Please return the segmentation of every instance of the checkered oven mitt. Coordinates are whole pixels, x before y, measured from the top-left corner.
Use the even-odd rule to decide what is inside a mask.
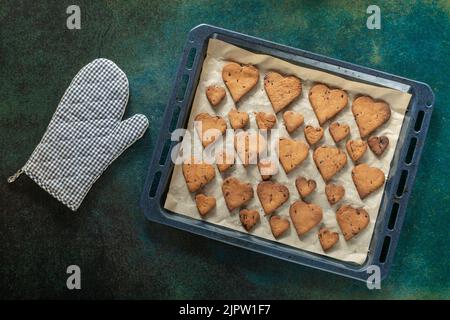
[[[81,69],[72,81],[61,100],[42,139],[22,169],[7,180],[11,183],[23,172],[54,197],[74,211],[78,209],[81,203],[93,184],[113,161],[126,149],[137,140],[142,137],[148,126],[148,119],[143,115],[137,114],[127,120],[121,121],[127,104],[129,95],[128,80],[123,71],[112,61],[105,59],[96,59]]]

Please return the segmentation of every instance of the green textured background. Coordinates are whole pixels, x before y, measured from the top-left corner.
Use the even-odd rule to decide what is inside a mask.
[[[193,1],[47,1],[0,1],[0,151],[0,298],[401,298],[450,298],[450,250],[449,147],[450,1],[408,1],[404,3],[377,1],[267,1],[263,2]],[[273,259],[146,221],[138,205],[148,163],[152,153],[185,39],[189,30],[200,23],[208,23],[429,83],[437,96],[430,129],[391,274],[380,290],[368,291],[363,283]],[[131,97],[125,117],[140,112],[149,117],[150,129],[144,137],[114,163],[95,185],[76,214],[70,212],[24,176],[10,186],[5,179],[23,165],[40,139],[63,93],[73,77],[81,67],[97,57],[109,58],[116,62],[129,77]],[[82,291],[70,291],[65,288],[66,266],[78,264],[82,271]],[[82,30],[66,29],[66,7],[74,3],[82,8]],[[382,15],[382,30],[366,29],[366,9],[369,4],[379,4]]]

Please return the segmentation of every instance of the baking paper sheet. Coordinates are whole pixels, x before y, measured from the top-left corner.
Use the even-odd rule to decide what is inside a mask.
[[[251,165],[246,168],[237,164],[222,175],[216,168],[216,178],[202,189],[205,194],[214,196],[218,204],[203,220],[199,214],[194,200],[195,195],[188,191],[180,165],[175,166],[165,204],[165,209],[197,219],[206,221],[246,233],[240,222],[238,210],[229,213],[222,194],[221,186],[224,179],[231,176],[253,184],[255,197],[245,206],[250,209],[257,209],[260,213],[260,222],[250,231],[252,235],[278,242],[301,249],[332,257],[340,260],[362,264],[366,259],[383,192],[382,187],[362,201],[359,197],[351,177],[351,171],[354,165],[349,156],[347,164],[330,182],[342,184],[346,191],[345,198],[333,206],[328,203],[325,193],[325,184],[313,160],[312,154],[314,148],[310,148],[308,158],[287,176],[279,163],[279,173],[272,180],[286,185],[290,192],[290,199],[275,212],[279,215],[289,217],[289,206],[300,197],[295,186],[295,179],[300,175],[316,181],[317,189],[304,200],[320,205],[323,211],[323,219],[321,223],[302,237],[297,236],[292,222],[289,230],[277,241],[272,235],[269,223],[269,216],[265,216],[256,193],[257,184],[262,180],[257,165]],[[205,112],[222,116],[231,128],[227,114],[235,104],[229,93],[218,107],[212,107],[204,94],[207,86],[216,84],[225,87],[221,76],[223,66],[230,61],[254,65],[259,69],[260,77],[257,86],[239,101],[237,105],[238,110],[248,112],[250,117],[250,128],[257,129],[254,112],[259,111],[273,113],[272,107],[265,91],[263,82],[265,73],[272,70],[287,75],[294,75],[302,79],[302,93],[300,98],[295,101],[287,108],[277,114],[277,124],[275,128],[280,128],[279,135],[305,141],[303,129],[306,125],[320,126],[309,102],[308,95],[310,87],[318,82],[347,91],[349,98],[348,106],[333,119],[324,125],[324,137],[318,145],[336,145],[329,133],[328,127],[331,122],[337,121],[349,124],[351,131],[349,139],[359,139],[360,135],[351,110],[352,101],[356,95],[366,95],[386,101],[391,106],[391,118],[386,124],[376,130],[374,134],[387,136],[391,144],[381,157],[376,157],[369,148],[360,161],[381,169],[387,178],[405,113],[412,95],[399,91],[356,82],[323,72],[301,67],[267,55],[256,54],[216,39],[210,39],[207,53],[193,103],[188,126],[194,137],[198,140],[198,135],[194,132],[193,125],[194,118],[198,113]],[[345,241],[335,218],[335,213],[340,206],[348,203],[355,207],[362,207],[370,214],[370,225],[350,241]],[[340,241],[326,253],[322,250],[317,234],[321,225],[340,233]],[[302,113],[305,119],[304,125],[289,135],[285,129],[282,114],[286,109]],[[345,141],[341,141],[337,146],[346,153]]]

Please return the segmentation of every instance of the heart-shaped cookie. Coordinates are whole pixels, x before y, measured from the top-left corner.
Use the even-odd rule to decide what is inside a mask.
[[[195,201],[199,212],[201,216],[204,216],[212,210],[216,205],[216,200],[215,198],[211,196],[207,196],[203,194],[197,194],[195,197]]]
[[[320,127],[314,127],[310,125],[309,125],[305,127],[304,132],[305,138],[309,144],[311,146],[315,144],[323,138],[324,132],[322,128]]]
[[[348,102],[348,96],[346,92],[342,90],[338,89],[331,89],[323,84],[315,84],[310,90],[309,95],[309,99],[312,107],[321,126],[327,121],[335,116],[345,108]]]
[[[324,251],[326,251],[333,247],[338,241],[339,239],[339,234],[336,232],[332,232],[328,229],[324,227],[323,227],[319,230],[318,237],[321,245]]]
[[[351,159],[355,162],[362,158],[365,153],[367,149],[367,143],[364,141],[359,139],[357,140],[349,140],[346,144],[346,148],[349,155]]]
[[[216,164],[220,172],[224,172],[228,170],[229,168],[233,166],[235,158],[235,153],[231,150],[221,149],[223,150],[218,151],[216,155]]]
[[[337,148],[329,146],[321,146],[314,151],[313,158],[317,167],[326,183],[328,181],[347,164],[347,160],[346,154]]]
[[[345,188],[341,185],[331,183],[326,185],[325,190],[328,202],[332,205],[336,203],[342,199],[344,197],[345,193]]]
[[[300,141],[283,138],[279,140],[279,159],[286,173],[288,173],[295,169],[298,166],[307,158],[309,149],[308,145]]]
[[[264,181],[269,180],[272,176],[277,174],[278,172],[277,159],[265,158],[260,160],[258,163],[258,168],[260,172],[261,176]]]
[[[285,123],[286,129],[288,133],[292,133],[293,132],[303,124],[304,120],[304,119],[303,115],[297,112],[291,111],[287,111],[283,113],[283,118]]]
[[[298,177],[295,182],[296,187],[301,197],[303,198],[307,196],[313,192],[316,188],[316,183],[314,180],[310,179],[309,180],[303,177]]]
[[[274,182],[270,181],[263,181],[258,184],[257,189],[257,194],[266,215],[273,213],[273,212],[287,201],[289,197],[289,191],[287,187],[279,183]]]
[[[259,213],[257,210],[253,210],[243,209],[244,210],[240,210],[239,215],[240,220],[244,228],[248,231],[250,231],[258,222],[260,218]]]
[[[189,191],[191,192],[195,192],[215,178],[215,170],[213,166],[205,163],[201,163],[193,158],[191,160],[187,160],[183,163],[182,167],[182,171]]]
[[[225,89],[222,87],[215,85],[211,85],[213,86],[208,86],[206,89],[206,96],[208,100],[212,106],[216,106],[222,101],[226,94]]]
[[[235,136],[235,148],[238,155],[243,165],[246,166],[249,164],[257,164],[258,156],[263,153],[266,149],[267,145],[266,139],[262,135],[255,131],[240,131]]]
[[[301,80],[294,76],[284,76],[276,72],[270,72],[265,75],[264,81],[264,86],[269,99],[275,112],[275,114],[286,107],[301,94],[302,87]]]
[[[228,177],[230,178],[225,179],[222,185],[222,190],[227,207],[231,211],[243,205],[252,199],[254,195],[252,185],[249,183],[245,183],[240,181],[236,178],[232,177]]]
[[[274,127],[274,126],[276,123],[276,116],[273,114],[262,112],[257,112],[256,115],[256,122],[259,129],[264,130],[264,129],[269,130]]]
[[[352,170],[352,178],[361,199],[363,199],[373,192],[382,187],[385,181],[385,176],[382,170],[374,167],[371,167],[366,164],[361,164],[356,166]]]
[[[272,233],[275,238],[278,238],[289,229],[290,223],[288,219],[287,218],[283,218],[279,216],[272,216],[269,221]]]
[[[259,79],[259,72],[257,68],[251,65],[243,65],[233,62],[231,62],[224,66],[222,73],[222,77],[225,84],[230,92],[234,102],[237,102],[254,87],[257,83]]]
[[[301,201],[295,201],[290,207],[289,213],[294,226],[299,236],[303,235],[319,224],[322,219],[323,215],[321,207],[317,205],[312,203],[308,203]]]
[[[357,98],[353,101],[352,108],[352,112],[354,116],[355,120],[360,132],[361,138],[366,138],[374,131],[379,127],[388,121],[391,115],[391,111],[389,106],[386,102],[373,100],[371,97],[366,96],[362,96]]]
[[[245,128],[246,127],[249,121],[249,117],[248,113],[240,111],[239,112],[236,108],[232,108],[228,114],[228,117],[232,128],[236,130]]]
[[[200,137],[203,145],[205,147],[216,141],[217,138],[224,134],[227,128],[226,121],[222,117],[218,116],[214,116],[207,113],[199,113],[195,118],[195,126]]]
[[[348,124],[345,124],[337,122],[334,122],[330,124],[329,129],[330,134],[335,142],[337,143],[341,141],[346,138],[349,134],[350,132],[350,128]]]
[[[377,137],[373,136],[375,137],[370,137],[368,140],[368,144],[373,153],[377,155],[378,156],[382,155],[388,146],[389,144],[389,139],[385,136]]]
[[[354,208],[349,205],[344,205],[338,209],[336,215],[336,219],[341,230],[344,236],[345,240],[349,240],[355,236],[365,228],[369,225],[370,218],[368,214],[364,209],[360,208]]]

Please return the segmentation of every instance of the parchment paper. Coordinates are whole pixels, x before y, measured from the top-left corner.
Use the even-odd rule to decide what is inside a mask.
[[[317,119],[309,103],[308,94],[310,88],[314,83],[319,82],[347,91],[349,95],[349,105],[333,119],[324,125],[324,137],[318,145],[336,145],[329,133],[328,127],[331,122],[337,121],[349,124],[351,129],[350,139],[359,139],[360,135],[351,110],[352,99],[357,95],[368,95],[376,99],[382,99],[391,105],[391,120],[374,132],[375,136],[386,135],[391,143],[380,159],[376,157],[369,148],[360,162],[382,169],[387,178],[405,113],[411,96],[399,91],[352,81],[323,72],[301,67],[267,55],[255,54],[219,40],[211,39],[208,48],[201,75],[194,99],[188,127],[195,139],[199,139],[193,128],[194,117],[201,111],[222,116],[231,128],[227,115],[234,104],[228,91],[224,101],[217,107],[211,107],[205,95],[205,87],[216,84],[225,87],[221,74],[223,66],[230,61],[254,65],[259,69],[260,77],[259,82],[237,105],[238,110],[248,112],[250,117],[250,127],[257,130],[254,111],[274,112],[264,89],[263,80],[267,71],[274,70],[286,75],[292,74],[302,79],[302,93],[300,98],[295,101],[287,108],[277,114],[277,123],[275,127],[280,129],[279,135],[305,141],[303,130],[305,125],[319,126]],[[256,164],[245,168],[241,165],[235,165],[223,175],[216,169],[216,178],[203,188],[203,193],[216,197],[217,205],[203,220],[243,232],[247,232],[241,225],[237,209],[230,213],[225,204],[221,189],[222,181],[229,176],[234,176],[239,179],[253,184],[255,196],[245,207],[252,209],[257,209],[260,213],[260,221],[250,233],[257,236],[316,253],[325,255],[341,260],[362,264],[366,259],[380,205],[383,187],[361,201],[351,178],[351,171],[354,165],[349,156],[347,164],[330,182],[342,184],[346,191],[344,199],[332,206],[328,203],[325,193],[325,184],[313,160],[311,148],[307,159],[287,176],[279,163],[279,173],[271,179],[284,184],[290,189],[290,199],[275,212],[279,215],[289,217],[289,206],[300,197],[295,186],[295,179],[301,175],[316,181],[317,189],[305,200],[319,205],[323,210],[323,221],[301,238],[297,235],[292,223],[289,230],[278,241],[272,235],[269,223],[269,216],[265,216],[256,193],[257,184],[262,180]],[[189,193],[182,172],[181,165],[175,165],[165,204],[165,208],[171,211],[201,220],[194,199],[195,194]],[[370,214],[370,225],[350,241],[345,241],[335,218],[335,213],[340,206],[348,203],[355,207],[362,207]],[[317,234],[321,225],[340,233],[340,241],[326,253],[322,250]],[[285,130],[282,114],[286,109],[302,113],[305,119],[305,124],[290,135]],[[345,141],[341,141],[337,146],[346,153]]]

